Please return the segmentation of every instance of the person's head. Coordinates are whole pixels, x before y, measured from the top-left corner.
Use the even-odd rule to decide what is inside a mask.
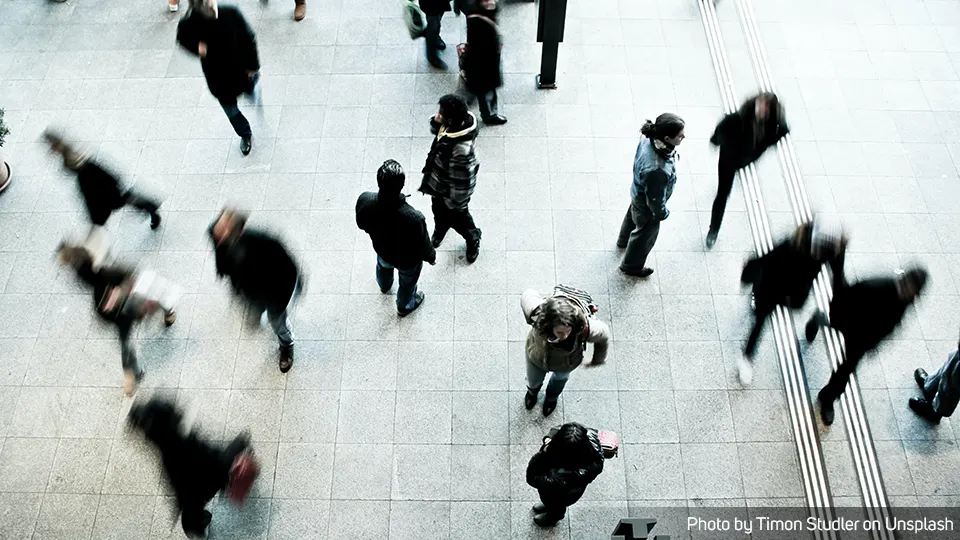
[[[389,159],[384,162],[378,170],[377,175],[377,181],[379,190],[382,195],[399,195],[404,186],[405,180],[405,174],[401,165],[395,160]]]
[[[551,343],[557,343],[565,341],[572,335],[582,331],[586,324],[586,318],[581,309],[568,300],[561,298],[553,297],[543,301],[535,323],[537,332],[542,338]]]
[[[233,238],[242,233],[248,218],[247,214],[235,209],[225,207],[211,228],[211,235],[215,243],[218,245],[229,239]]]
[[[79,169],[87,158],[80,152],[67,143],[63,137],[52,129],[48,129],[43,132],[42,138],[48,145],[51,151],[61,156],[64,166],[69,169],[75,171]]]
[[[585,462],[596,458],[598,449],[592,440],[595,436],[584,426],[578,423],[572,422],[562,425],[547,446],[545,450],[554,463],[568,464],[573,468],[577,467]]]
[[[913,267],[904,271],[898,275],[897,281],[901,299],[908,303],[913,302],[920,294],[926,283],[928,275],[925,269],[917,267]]]
[[[191,0],[190,7],[206,18],[215,19],[218,17],[218,0]]]
[[[439,103],[439,114],[443,121],[443,126],[454,128],[463,126],[468,117],[469,110],[466,104],[462,98],[454,94],[447,94],[440,98]]]
[[[780,105],[778,98],[773,92],[762,92],[754,98],[754,108],[753,115],[759,120],[765,120],[772,115],[775,116],[779,115]]]
[[[92,265],[93,260],[89,252],[82,246],[73,245],[62,241],[58,246],[56,251],[60,263],[78,270],[85,265]]]
[[[172,400],[152,396],[147,402],[136,402],[131,406],[127,419],[129,427],[140,432],[149,440],[156,442],[162,442],[178,438],[183,420],[183,414],[174,404]]]
[[[641,134],[652,140],[658,140],[663,142],[672,147],[678,146],[685,137],[685,123],[681,117],[671,113],[663,113],[657,117],[655,122],[647,120],[641,128]]]

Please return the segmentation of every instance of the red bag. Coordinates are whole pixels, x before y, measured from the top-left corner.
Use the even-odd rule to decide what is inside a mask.
[[[260,466],[250,451],[244,451],[236,457],[230,469],[228,482],[225,492],[227,498],[237,506],[242,506],[247,498],[252,488],[253,483],[260,473]]]
[[[619,448],[619,438],[616,432],[608,430],[598,430],[597,434],[603,451],[603,455],[606,460],[617,456]]]

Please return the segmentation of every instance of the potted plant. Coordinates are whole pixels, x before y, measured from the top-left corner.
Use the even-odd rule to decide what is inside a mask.
[[[0,192],[4,191],[9,186],[12,176],[11,167],[2,159],[2,155],[0,155]],[[5,137],[10,133],[4,121],[4,110],[0,108],[0,147],[2,147],[4,143]]]

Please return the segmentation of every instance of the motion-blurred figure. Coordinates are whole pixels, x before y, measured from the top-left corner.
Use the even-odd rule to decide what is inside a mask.
[[[770,251],[761,257],[750,259],[746,264],[741,275],[741,283],[753,285],[755,321],[744,349],[743,356],[738,366],[741,383],[748,386],[752,381],[753,370],[752,363],[758,341],[765,322],[779,304],[792,310],[802,308],[808,296],[814,281],[825,263],[829,264],[834,275],[842,275],[847,240],[839,228],[832,228],[818,221],[804,224],[798,227],[792,236],[778,244]]]
[[[229,277],[235,292],[246,300],[257,319],[266,310],[268,319],[279,340],[280,347],[279,368],[283,374],[290,370],[294,360],[294,342],[288,315],[289,308],[300,289],[302,279],[297,265],[287,250],[279,240],[268,234],[246,228],[247,215],[235,209],[224,209],[208,231],[214,247],[218,277]]]
[[[190,8],[187,14],[178,24],[177,41],[188,52],[200,57],[202,67],[210,92],[220,103],[236,133],[241,139],[240,148],[243,155],[248,155],[252,147],[252,133],[250,125],[239,109],[236,99],[242,94],[255,96],[260,66],[255,35],[238,8],[230,6],[219,8],[217,0],[190,0]]]
[[[527,483],[538,491],[541,502],[533,506],[534,522],[541,527],[551,527],[564,518],[567,508],[577,502],[583,495],[587,486],[602,472],[604,464],[604,453],[596,431],[585,427],[577,423],[568,423],[559,427],[553,437],[544,437],[542,447],[530,460],[526,473]]]
[[[806,340],[811,343],[815,338],[820,326],[828,325],[843,334],[845,345],[845,358],[818,395],[823,423],[831,426],[835,413],[833,403],[845,390],[850,376],[855,370],[860,359],[868,352],[872,350],[899,325],[907,309],[920,294],[927,280],[927,271],[921,268],[913,268],[892,278],[875,278],[848,285],[841,272],[834,275],[833,296],[830,306],[829,320],[821,311],[814,315],[806,325]]]
[[[626,250],[619,270],[627,275],[644,278],[651,276],[654,270],[646,266],[646,260],[657,239],[661,222],[670,215],[666,205],[672,194],[676,181],[676,148],[685,137],[685,123],[678,115],[663,112],[654,122],[647,120],[641,128],[642,137],[635,154],[631,192],[632,202],[623,220],[616,246]]]
[[[710,140],[711,144],[720,148],[718,167],[718,190],[713,204],[710,227],[706,239],[707,248],[711,248],[715,245],[722,221],[726,204],[732,189],[736,172],[759,159],[766,149],[774,145],[789,132],[783,108],[775,94],[764,92],[745,101],[738,111],[726,115],[717,126]]]
[[[923,394],[922,398],[910,398],[908,402],[910,408],[917,414],[934,424],[938,424],[943,417],[950,417],[956,409],[960,399],[960,343],[958,349],[948,356],[946,361],[934,375],[930,375],[922,368],[915,369],[915,379]]]
[[[451,0],[420,0],[419,5],[426,18],[425,43],[426,59],[433,67],[444,70],[447,69],[447,64],[439,57],[439,51],[446,50],[446,45],[440,35],[442,15],[446,12],[451,11]]]
[[[356,205],[356,220],[358,227],[369,234],[377,255],[376,278],[382,292],[388,293],[393,283],[395,270],[400,275],[396,301],[397,311],[400,316],[406,316],[423,304],[425,295],[416,289],[424,261],[432,265],[436,263],[436,250],[432,244],[424,216],[406,201],[407,196],[402,193],[406,176],[399,162],[387,159],[377,171],[378,193],[366,192],[361,194]]]
[[[130,189],[124,188],[116,176],[64,141],[62,137],[48,129],[43,136],[52,151],[61,157],[66,168],[76,173],[78,186],[83,197],[91,223],[96,226],[104,226],[113,212],[128,205],[150,215],[152,229],[158,228],[162,220],[158,212],[160,204]]]
[[[464,53],[462,66],[467,89],[478,99],[482,122],[487,125],[500,125],[506,123],[507,119],[498,113],[498,102],[497,89],[503,85],[501,58],[502,42],[497,21],[499,8],[496,0],[474,0],[473,5],[468,8],[466,42],[467,48]]]

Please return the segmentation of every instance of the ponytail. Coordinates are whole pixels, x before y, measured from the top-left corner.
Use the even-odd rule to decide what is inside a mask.
[[[668,137],[675,137],[685,128],[685,123],[683,119],[676,115],[671,113],[663,113],[657,117],[656,122],[652,122],[647,119],[640,130],[641,134],[649,139],[657,139],[661,140]]]

